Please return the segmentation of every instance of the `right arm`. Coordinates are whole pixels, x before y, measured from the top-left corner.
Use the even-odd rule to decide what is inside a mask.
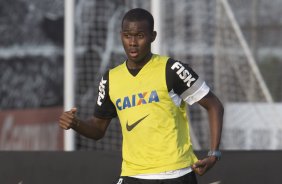
[[[89,119],[85,121],[79,119],[76,115],[77,108],[73,108],[69,111],[63,113],[60,118],[59,123],[60,127],[66,130],[71,128],[77,132],[78,133],[86,137],[96,140],[102,139],[112,118],[113,118],[117,116],[116,110],[114,105],[111,101],[109,95],[109,72],[106,72],[106,73],[101,80],[99,86],[99,88],[96,106],[95,105],[94,115]]]
[[[61,116],[59,120],[59,124],[61,128],[67,130],[71,128],[77,132],[78,133],[88,138],[95,139],[93,140],[98,140],[104,137],[106,131],[111,119],[104,119],[98,118],[94,116],[89,119],[85,121],[78,119],[76,115],[76,108],[72,108],[70,111],[64,112]]]

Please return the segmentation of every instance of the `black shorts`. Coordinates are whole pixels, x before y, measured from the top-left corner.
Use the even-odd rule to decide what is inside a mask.
[[[141,179],[130,177],[121,177],[116,184],[197,184],[197,180],[196,176],[194,172],[191,172],[183,176],[178,178],[168,179],[164,179],[160,180],[156,179]]]

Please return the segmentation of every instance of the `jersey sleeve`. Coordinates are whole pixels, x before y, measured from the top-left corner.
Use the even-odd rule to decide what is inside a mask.
[[[194,72],[192,68],[188,65],[176,60],[174,60],[170,58],[167,63],[166,70],[166,77],[168,89],[169,92],[173,91],[175,93],[184,101],[191,105],[196,102],[200,100],[208,93],[210,89],[202,78],[200,78],[196,72]]]
[[[103,119],[108,119],[113,118],[117,116],[117,113],[114,105],[111,100],[109,96],[109,71],[107,71],[100,81],[98,89],[98,94],[97,99],[94,110],[94,116]]]

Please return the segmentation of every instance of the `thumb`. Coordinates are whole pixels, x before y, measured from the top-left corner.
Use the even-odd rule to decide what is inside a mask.
[[[75,106],[74,108],[70,108],[72,109],[70,110],[72,114],[75,114],[77,112],[77,108]]]
[[[200,167],[204,165],[202,160],[199,160],[195,163],[194,163],[192,167],[195,169],[196,168]]]

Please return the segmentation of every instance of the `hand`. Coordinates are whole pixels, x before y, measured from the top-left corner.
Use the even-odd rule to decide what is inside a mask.
[[[217,160],[216,157],[212,156],[208,157],[207,157],[201,160],[199,160],[195,163],[192,166],[192,170],[193,168],[194,172],[200,175],[201,175],[205,174],[208,170],[214,166]]]
[[[73,127],[78,126],[78,122],[79,122],[75,114],[76,114],[77,109],[75,108],[73,108],[69,111],[63,112],[61,116],[60,117],[59,122],[59,126],[64,129],[67,130],[71,128],[75,128]]]

